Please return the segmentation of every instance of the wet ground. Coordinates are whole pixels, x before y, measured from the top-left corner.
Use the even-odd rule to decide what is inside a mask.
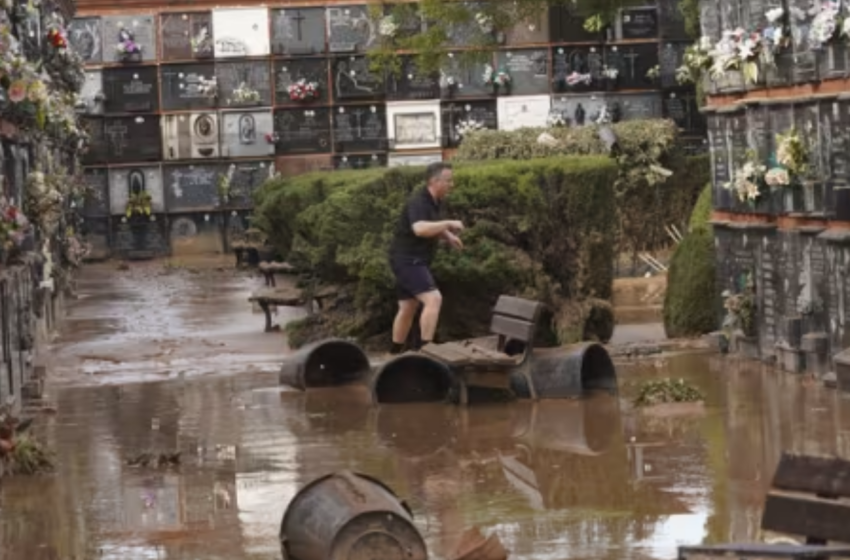
[[[278,528],[287,503],[303,485],[324,473],[346,468],[378,476],[408,501],[434,558],[447,558],[464,528],[477,524],[487,533],[496,532],[515,559],[673,558],[678,544],[757,539],[763,496],[782,450],[850,455],[850,400],[796,377],[706,354],[653,359],[619,369],[623,390],[620,399],[599,397],[583,403],[558,401],[474,406],[467,409],[438,405],[369,406],[365,393],[353,389],[302,393],[279,390],[275,372],[286,347],[281,334],[262,334],[262,315],[252,313],[246,295],[262,282],[224,269],[139,266],[123,272],[106,265],[89,269],[80,283],[81,298],[72,305],[67,332],[53,348],[55,370],[49,396],[59,412],[40,417],[38,431],[58,453],[58,469],[52,476],[6,479],[0,487],[0,546],[4,558],[33,560],[106,559],[279,559]],[[707,394],[706,409],[683,418],[635,413],[628,404],[638,380],[667,376],[684,377]],[[126,462],[146,450],[182,452],[183,465],[169,469],[129,467]]]

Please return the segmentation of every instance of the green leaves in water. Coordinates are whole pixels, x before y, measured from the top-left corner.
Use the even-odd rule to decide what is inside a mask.
[[[39,474],[52,471],[54,464],[53,454],[38,441],[27,434],[16,437],[14,450],[8,455],[0,458],[0,475],[15,475],[19,474],[28,475]]]
[[[660,380],[653,380],[647,381],[641,384],[636,398],[634,402],[635,406],[639,407],[643,407],[667,403],[692,402],[704,401],[704,396],[700,390],[686,383],[681,379],[675,380],[667,378]]]

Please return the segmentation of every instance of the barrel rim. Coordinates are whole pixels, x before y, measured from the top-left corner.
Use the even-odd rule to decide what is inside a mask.
[[[405,519],[390,511],[389,514],[399,518],[409,525],[412,530],[412,532],[418,540],[427,557],[428,548],[424,538],[413,521],[413,516],[409,509],[404,501],[400,500],[401,503],[410,516],[410,519]],[[375,513],[375,511],[365,511],[352,516],[348,521],[341,526],[339,531],[334,536],[330,545],[331,551],[337,543],[340,533],[359,519]],[[388,512],[382,512],[382,514],[386,514]]]
[[[301,488],[290,501],[286,508],[281,522],[279,534],[279,539],[284,546],[287,540],[284,534],[284,529],[290,516],[293,506],[308,490],[329,479],[346,474],[357,476],[377,484],[397,499],[403,509],[409,514],[412,520],[414,516],[411,509],[408,504],[395,493],[395,491],[382,481],[370,475],[356,471],[346,469],[338,471],[332,472],[318,477]]]
[[[455,390],[459,387],[460,381],[455,371],[447,364],[437,359],[420,352],[413,351],[409,351],[402,354],[395,356],[384,362],[375,370],[369,381],[368,387],[374,405],[385,405],[391,403],[382,403],[378,400],[376,390],[379,382],[383,374],[388,366],[396,363],[403,359],[419,359],[428,361],[442,369],[449,382],[451,389]]]

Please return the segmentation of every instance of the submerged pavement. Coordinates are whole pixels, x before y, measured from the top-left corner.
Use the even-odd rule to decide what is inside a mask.
[[[621,398],[482,405],[466,409],[442,405],[370,406],[365,391],[351,388],[300,393],[277,387],[277,369],[287,347],[281,333],[262,333],[263,319],[246,301],[251,290],[263,284],[260,278],[232,271],[228,262],[170,266],[149,262],[118,271],[114,265],[88,266],[79,283],[80,298],[72,302],[66,331],[51,348],[49,397],[58,413],[40,416],[35,429],[58,453],[56,474],[0,481],[0,545],[5,557],[33,559],[281,559],[277,533],[287,503],[302,486],[322,474],[345,468],[379,477],[410,503],[433,558],[448,558],[463,530],[473,525],[498,534],[513,558],[541,560],[674,558],[678,544],[757,539],[762,500],[782,450],[850,456],[850,401],[838,393],[755,364],[741,364],[721,356],[695,354],[653,359],[620,368]],[[707,396],[706,407],[679,418],[639,413],[628,405],[640,379],[679,376],[699,386]],[[144,468],[127,465],[139,453],[182,451],[182,465],[172,468]]]

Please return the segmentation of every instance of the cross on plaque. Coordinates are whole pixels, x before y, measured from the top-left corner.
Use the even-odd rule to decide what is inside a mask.
[[[363,138],[362,131],[361,120],[362,116],[365,112],[363,109],[355,109],[350,112],[355,116],[356,120],[357,132],[357,138]]]
[[[291,20],[295,21],[297,28],[297,41],[303,41],[302,30],[302,23],[306,18],[301,14],[300,10],[296,10],[296,15],[290,17]]]
[[[634,52],[634,48],[630,48],[628,54],[624,54],[623,57],[629,59],[630,67],[630,78],[635,78],[635,61],[640,55]]]

